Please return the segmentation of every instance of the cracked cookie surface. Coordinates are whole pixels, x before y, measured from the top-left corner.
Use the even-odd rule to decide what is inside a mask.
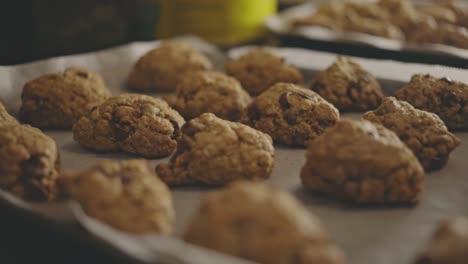
[[[416,109],[408,103],[403,101],[399,101],[393,97],[387,97],[377,109],[364,114],[363,118],[372,122],[378,123],[395,132],[399,137],[414,153],[426,171],[438,169],[442,167],[446,164],[450,154],[460,144],[460,140],[456,136],[449,132],[442,120],[435,114],[421,110]]]
[[[348,201],[365,204],[389,204],[416,203],[423,188],[424,174],[422,166],[409,148],[402,143],[396,134],[379,124],[375,124],[368,121],[354,121],[342,119],[309,144],[306,156],[306,163],[302,169],[301,174],[302,183],[309,190],[330,195]]]
[[[179,130],[185,120],[164,101],[150,96],[137,94],[122,94],[111,98],[78,120],[73,127],[73,131],[74,139],[83,146],[89,149],[100,152],[111,152],[122,151],[150,158],[170,155],[176,147]]]
[[[14,117],[10,115],[2,103],[1,101],[0,103],[0,127],[1,125],[12,124],[18,124],[18,122]]]
[[[157,175],[170,186],[193,184],[222,185],[240,179],[264,179],[269,177],[272,171],[274,160],[274,150],[271,137],[264,133],[242,124],[223,120],[210,113],[206,113],[184,124],[178,142],[177,150],[168,163],[159,164],[156,168]]]
[[[47,74],[26,83],[23,89],[21,97],[22,103],[19,114],[20,120],[24,122],[40,128],[70,129],[75,121],[94,107],[100,104],[112,95],[100,75],[88,69],[77,67],[69,67],[62,73]]]
[[[69,173],[62,178],[61,184],[63,192],[79,202],[86,214],[123,231],[139,234],[151,233],[168,234],[172,232],[175,216],[171,193],[165,184],[158,179],[145,160],[129,160],[123,161],[101,160],[93,167],[81,172]]]
[[[275,142],[293,146],[306,146],[310,140],[322,134],[325,129],[335,124],[339,117],[339,113],[337,109],[316,93],[312,91],[292,84],[282,83],[277,83],[254,99],[254,100],[249,106],[247,112],[247,124],[270,135]]]
[[[359,65],[349,58],[345,57],[339,56],[333,64],[325,70],[319,73],[314,79],[310,88],[336,107],[341,111],[361,111],[373,109],[379,105],[384,96],[377,79]]]
[[[298,264],[315,263],[338,264],[344,263],[344,258],[342,253],[329,238],[318,219],[312,215],[295,199],[287,193],[258,182],[236,182],[221,190],[215,191],[205,195],[201,201],[201,205],[189,224],[184,236],[185,240],[191,243],[216,250],[224,253],[248,259],[259,263],[282,264]]]
[[[465,217],[458,217],[442,221],[442,222],[434,233],[426,249],[417,260],[414,264],[461,264],[468,263],[468,219]]]
[[[41,131],[28,125],[10,124],[0,125],[0,187],[26,200],[37,201],[49,201],[54,199],[56,195],[56,181],[59,176],[60,163],[59,158],[59,153],[55,142]]]
[[[250,96],[241,86],[237,80],[222,73],[209,71],[200,71],[184,75],[177,86],[175,95],[166,97],[166,101],[184,117],[188,120],[199,116],[204,113],[212,113],[221,118],[233,121],[239,121],[244,114],[246,108],[250,101]]]
[[[226,73],[239,80],[243,88],[252,95],[258,95],[274,84],[280,82],[299,84],[303,83],[303,77],[300,71],[293,66],[286,63],[283,58],[279,57],[271,50],[267,48],[258,48],[251,50],[237,59],[226,62],[225,67]]]
[[[396,91],[394,95],[397,99],[406,101],[416,108],[437,114],[444,122],[447,127],[452,130],[459,129],[468,129],[468,85],[458,81],[454,81],[446,77],[440,79],[429,75],[415,74],[409,83]]]
[[[210,70],[212,66],[211,62],[201,53],[188,44],[180,42],[170,41],[162,42],[161,46],[151,50],[142,56],[135,64],[129,74],[127,84],[130,89],[137,90],[163,92],[167,92],[174,91],[179,80],[180,76],[188,72],[193,71]]]

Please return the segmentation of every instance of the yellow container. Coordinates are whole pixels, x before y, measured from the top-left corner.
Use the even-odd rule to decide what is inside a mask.
[[[160,38],[170,37],[182,34],[196,34],[207,40],[220,45],[230,45],[250,40],[255,38],[262,34],[264,30],[263,20],[276,11],[276,0],[159,0],[159,16],[156,28],[156,36]]]

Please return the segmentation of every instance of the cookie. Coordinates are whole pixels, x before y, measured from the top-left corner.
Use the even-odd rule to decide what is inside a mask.
[[[379,20],[360,16],[353,12],[347,12],[344,16],[342,29],[346,32],[357,32],[394,39],[403,40],[405,37],[403,32],[397,27],[391,23],[385,20]]]
[[[145,160],[130,160],[122,161],[102,160],[92,168],[79,172],[66,174],[61,181],[63,191],[79,203],[86,214],[99,220],[117,229],[136,234],[156,233],[166,235],[172,232],[175,216],[171,194],[167,186],[156,177]]]
[[[396,91],[394,95],[397,99],[406,101],[413,105],[416,108],[437,114],[444,122],[447,127],[452,130],[459,129],[464,129],[468,128],[468,85],[461,82],[454,81],[446,77],[440,79],[429,75],[415,74],[409,83]]]
[[[151,158],[167,156],[175,150],[180,126],[184,123],[184,119],[164,101],[147,95],[131,94],[122,94],[109,99],[78,120],[73,127],[73,134],[74,138],[78,143],[87,148],[99,152],[112,152],[121,151],[145,157]]]
[[[426,171],[439,169],[447,163],[450,153],[460,144],[460,140],[456,136],[449,132],[442,120],[436,114],[416,109],[408,103],[403,101],[399,101],[393,97],[387,97],[377,109],[364,114],[363,118],[372,122],[378,123],[395,132],[399,137],[414,153]]]
[[[248,107],[246,123],[251,126],[270,135],[275,142],[293,146],[307,146],[309,141],[322,134],[325,129],[334,125],[339,118],[339,113],[337,109],[316,93],[310,90],[292,84],[282,83],[277,83],[257,97]]]
[[[100,104],[112,95],[103,80],[97,73],[84,68],[74,67],[69,67],[62,73],[47,74],[31,81],[27,82],[24,87],[21,95],[22,103],[19,114],[21,121],[40,128],[70,129],[75,121],[94,107]]]
[[[237,80],[222,73],[207,71],[200,71],[184,75],[177,86],[175,96],[165,98],[167,102],[183,116],[187,120],[197,117],[204,113],[212,113],[221,118],[233,121],[239,121],[243,116],[246,108],[250,101],[250,97],[248,93],[244,91],[240,84]]]
[[[142,56],[135,64],[130,72],[127,80],[127,84],[130,89],[143,91],[170,92],[175,90],[179,78],[188,72],[193,71],[208,70],[212,68],[212,65],[208,58],[188,44],[180,42],[168,41],[163,43],[158,47],[151,50]]]
[[[423,188],[424,174],[422,166],[409,148],[404,145],[395,133],[378,124],[374,124],[367,121],[354,121],[342,119],[309,144],[306,156],[306,162],[301,172],[301,178],[304,186],[311,191],[330,195],[341,199],[359,204],[411,204],[416,203]]]
[[[0,101],[0,127],[1,125],[10,124],[18,124],[18,122],[14,117],[9,114],[3,104]]]
[[[274,160],[274,150],[270,136],[243,124],[223,120],[210,113],[206,113],[184,124],[179,138],[176,152],[171,158],[169,162],[160,164],[156,167],[156,173],[164,182],[171,186],[194,184],[221,185],[240,179],[265,179],[269,177],[272,171]]]
[[[468,263],[468,219],[463,217],[453,218],[442,222],[434,233],[427,247],[414,264],[461,264]]]
[[[345,57],[339,56],[333,64],[325,70],[319,73],[314,79],[311,85],[311,89],[316,92],[329,102],[331,103],[341,111],[363,111],[373,109],[379,105],[384,96],[377,79],[359,65],[349,58]]]
[[[56,181],[59,176],[60,163],[59,154],[56,144],[51,138],[43,133],[38,129],[28,125],[10,124],[0,125],[0,188],[6,190],[23,199],[33,201],[49,201],[54,199],[56,195]]]
[[[184,239],[190,243],[260,263],[279,264],[296,264],[317,263],[340,264],[345,262],[342,253],[330,239],[317,218],[309,213],[300,203],[289,194],[260,183],[242,182],[237,182],[223,189],[206,194],[201,201],[201,205],[192,218],[184,235]]]
[[[299,84],[303,84],[303,77],[300,71],[293,66],[286,63],[283,58],[278,56],[271,50],[267,48],[257,48],[251,50],[236,60],[228,61],[225,65],[225,70],[227,74],[232,76],[239,80],[243,88],[252,95],[257,95],[264,91],[274,84],[280,82]]]

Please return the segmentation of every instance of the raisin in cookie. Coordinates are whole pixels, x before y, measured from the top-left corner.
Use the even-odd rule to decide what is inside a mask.
[[[246,53],[236,60],[228,61],[225,66],[226,73],[232,76],[239,80],[245,90],[252,95],[257,95],[264,91],[274,84],[280,82],[299,84],[303,83],[303,76],[295,67],[286,63],[283,58],[279,57],[271,50],[267,48],[256,48]]]
[[[406,101],[413,105],[416,108],[435,113],[444,121],[446,126],[450,129],[464,129],[468,128],[468,85],[457,81],[453,81],[446,77],[439,79],[429,75],[415,74],[409,83],[394,93],[397,99]]]
[[[416,109],[408,103],[403,101],[399,101],[393,97],[387,97],[377,109],[364,114],[363,118],[372,122],[378,123],[395,132],[400,138],[414,153],[426,171],[438,169],[442,167],[446,164],[450,154],[460,143],[460,140],[454,135],[448,131],[444,123],[436,114]]]
[[[83,146],[89,149],[100,152],[109,152],[122,151],[150,158],[155,157],[160,157],[169,155],[176,147],[177,143],[176,141],[180,127],[184,123],[184,119],[164,101],[147,95],[131,94],[122,94],[111,98],[81,118],[74,124],[73,129],[74,139]]]
[[[463,217],[459,217],[443,221],[434,233],[432,238],[427,248],[415,262],[417,264],[463,264],[468,263],[468,219]]]
[[[146,161],[142,160],[112,161],[103,159],[90,169],[80,172],[67,174],[62,178],[61,185],[65,193],[79,202],[86,214],[120,230],[137,234],[151,233],[168,234],[172,232],[175,216],[171,194],[167,186],[156,177]]]
[[[269,177],[272,171],[274,159],[274,150],[270,136],[245,125],[220,119],[210,113],[206,113],[184,124],[181,131],[176,152],[169,162],[160,164],[156,168],[156,172],[160,178],[170,186],[193,184],[200,183],[210,185],[222,185],[238,179],[264,179]]]
[[[128,77],[127,84],[130,89],[163,92],[174,91],[180,76],[187,72],[192,71],[207,70],[212,68],[212,64],[206,57],[191,46],[191,45],[179,42],[163,42],[160,47],[151,50],[142,56],[135,64]]]
[[[17,120],[7,112],[7,111],[3,104],[0,101],[0,125],[11,124],[18,124]]]
[[[344,263],[344,258],[342,253],[330,239],[317,218],[309,213],[300,203],[287,193],[261,183],[243,182],[237,182],[221,190],[204,195],[201,205],[189,224],[184,236],[185,240],[194,244],[222,252],[226,254],[242,257],[259,263],[278,264],[303,264],[314,263],[339,264]]]
[[[62,73],[47,74],[26,83],[22,92],[22,103],[19,114],[21,121],[25,122],[37,127],[42,128],[70,129],[75,121],[94,107],[100,104],[112,95],[103,80],[97,73],[83,68],[72,67],[67,69]]]
[[[244,114],[246,108],[250,101],[250,97],[237,80],[222,73],[207,71],[200,71],[187,74],[182,78],[177,86],[175,96],[165,97],[166,101],[184,117],[188,120],[196,117],[204,113],[212,113],[221,118],[233,121],[238,121]]]
[[[410,149],[401,142],[395,133],[378,124],[365,121],[340,120],[331,128],[327,129],[324,133],[309,144],[306,156],[307,160],[301,172],[302,183],[309,190],[330,195],[357,203],[370,204],[376,204],[413,203],[417,202],[422,189],[424,174],[423,168]]]
[[[325,99],[331,103],[341,111],[360,111],[373,109],[379,105],[384,96],[382,92],[379,84],[375,77],[349,58],[345,57],[339,56],[333,65],[318,74],[312,82],[311,89],[318,93]]]
[[[54,200],[56,193],[56,181],[59,175],[59,153],[55,142],[48,136],[43,133],[38,129],[27,125],[7,124],[0,126],[0,187],[26,200],[39,201],[45,201]]]
[[[339,113],[337,109],[313,91],[292,84],[282,83],[277,83],[257,97],[248,107],[247,123],[251,126],[272,136],[273,140],[276,142],[294,146],[306,146],[309,141],[322,133],[327,128],[335,124],[339,117]]]

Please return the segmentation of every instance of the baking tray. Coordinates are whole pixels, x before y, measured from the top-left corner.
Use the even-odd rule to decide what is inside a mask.
[[[437,223],[445,217],[468,214],[468,206],[466,199],[468,192],[468,164],[466,160],[468,152],[468,133],[456,133],[463,143],[453,154],[446,167],[439,171],[427,174],[424,192],[418,205],[414,207],[358,207],[323,196],[306,192],[300,183],[299,172],[305,161],[305,150],[280,146],[275,146],[275,165],[271,178],[268,182],[294,195],[313,213],[318,216],[334,241],[344,250],[349,264],[381,264],[410,263],[425,245]],[[0,192],[0,198],[12,205],[30,211],[47,219],[54,225],[65,225],[72,222],[80,224],[93,238],[106,243],[126,255],[145,263],[247,263],[249,262],[192,246],[179,239],[191,215],[198,206],[200,196],[214,188],[194,187],[172,188],[176,211],[175,235],[171,238],[165,238],[153,235],[136,236],[120,232],[85,215],[76,203],[56,204],[35,204],[25,203],[4,192]],[[14,113],[18,110],[20,90],[25,82],[44,73],[63,70],[66,66],[75,65],[85,66],[100,72],[115,94],[126,91],[124,80],[134,61],[146,51],[156,46],[158,42],[136,43],[109,50],[87,54],[63,57],[18,66],[0,67],[0,99],[8,103],[7,107]],[[439,77],[447,76],[453,79],[468,82],[468,75],[466,71],[453,68],[355,58],[359,63],[376,75],[388,95],[409,80],[413,73],[429,73]],[[83,169],[92,165],[99,158],[122,159],[136,158],[134,156],[123,154],[96,154],[83,149],[72,138],[71,132],[55,131],[45,131],[56,140],[61,152],[63,169]],[[336,54],[289,48],[274,49],[289,62],[298,66],[308,81],[319,71],[331,64],[335,58]],[[224,55],[210,45],[194,38],[185,38],[210,57],[220,70],[223,63]],[[231,50],[225,55],[235,58],[252,47],[244,47]],[[344,117],[359,118],[359,113],[341,115]],[[150,160],[152,167],[166,159]]]

